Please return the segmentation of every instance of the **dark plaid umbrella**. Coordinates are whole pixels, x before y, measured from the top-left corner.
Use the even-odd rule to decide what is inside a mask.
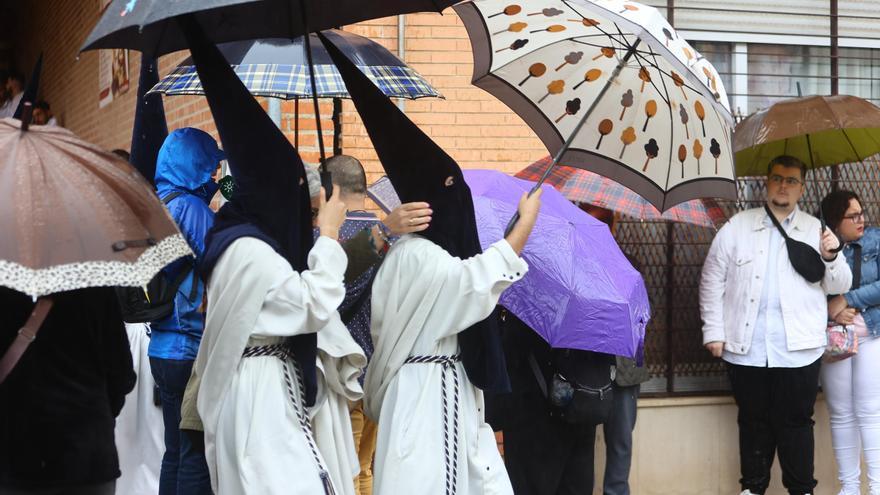
[[[645,199],[629,189],[600,175],[585,170],[564,166],[555,166],[545,181],[555,187],[569,200],[589,204],[610,210],[637,219],[649,221],[672,221],[706,227],[719,228],[727,219],[725,213],[715,200],[705,198],[684,202],[661,213]],[[533,181],[539,180],[552,162],[552,158],[548,156],[528,166],[516,174],[518,178]]]
[[[157,56],[189,48],[180,25],[174,18],[184,14],[192,14],[213,43],[262,38],[294,38],[303,34],[388,16],[427,11],[439,12],[460,0],[375,0],[368,2],[360,0],[179,0],[171,2],[160,0],[112,0],[80,50],[111,48],[128,48]]]
[[[305,57],[303,36],[293,40],[283,39],[265,39],[228,42],[218,46],[222,54],[251,93],[256,96],[286,99],[310,98],[312,95],[308,62]],[[367,38],[339,30],[328,30],[323,33],[340,47],[347,56],[356,61],[358,68],[389,97],[416,99],[424,97],[441,97],[440,93],[415,71],[381,45]],[[317,36],[312,33],[311,40],[318,98],[348,98],[348,93],[338,71]],[[183,62],[154,86],[147,94],[184,95],[204,95],[203,90],[191,58]]]

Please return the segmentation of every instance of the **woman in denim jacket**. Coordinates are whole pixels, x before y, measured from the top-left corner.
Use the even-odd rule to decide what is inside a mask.
[[[853,325],[859,340],[858,354],[849,359],[823,364],[820,376],[830,415],[832,441],[842,488],[838,495],[858,495],[860,491],[860,453],[864,452],[871,495],[880,495],[880,380],[876,379],[880,371],[880,340],[876,338],[880,332],[880,243],[880,228],[874,227],[866,228],[862,206],[859,197],[851,191],[835,191],[826,196],[821,203],[822,212],[828,224],[846,245],[843,252],[853,272],[854,287],[845,294],[832,297],[828,303],[829,317],[841,324]],[[860,258],[860,280],[856,272],[859,264],[856,258]]]

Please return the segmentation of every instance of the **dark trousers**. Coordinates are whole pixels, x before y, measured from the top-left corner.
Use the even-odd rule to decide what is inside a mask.
[[[159,390],[163,413],[165,448],[166,448],[161,465],[159,488],[159,495],[195,495],[211,493],[210,478],[204,454],[194,448],[188,436],[180,431],[181,407],[184,393],[194,362],[190,360],[175,360],[154,358],[150,357],[152,375]]]
[[[610,418],[603,424],[606,446],[606,463],[603,484],[603,495],[630,495],[629,480],[632,452],[632,433],[636,423],[637,407],[637,400],[640,389],[640,385],[627,386],[623,387],[615,385],[614,390],[613,408]]]
[[[42,488],[26,489],[6,488],[0,487],[0,495],[114,495],[116,480],[92,485],[84,485],[62,488]]]
[[[742,477],[740,481],[743,490],[747,489],[756,494],[763,494],[769,485],[774,455],[778,454],[783,477],[781,481],[791,495],[811,494],[817,483],[814,477],[814,440],[812,416],[817,395],[820,359],[807,366],[799,368],[778,368],[756,367],[727,364],[729,377],[738,409],[738,417],[741,467]]]
[[[540,404],[536,404],[542,411],[534,415],[528,424],[523,426],[504,430],[504,459],[515,495],[582,495],[591,493],[594,480],[594,455],[595,425],[571,425],[551,417],[542,397]]]

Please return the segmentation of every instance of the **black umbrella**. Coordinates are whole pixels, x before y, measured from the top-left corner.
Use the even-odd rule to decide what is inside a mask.
[[[189,48],[180,25],[173,19],[183,14],[193,14],[211,42],[217,43],[240,40],[264,38],[294,38],[303,34],[388,16],[428,11],[439,12],[461,0],[249,0],[180,0],[172,2],[165,0],[113,0],[82,46],[81,50],[113,48],[128,48],[157,56]]]
[[[130,162],[144,177],[149,182],[153,184],[158,153],[168,133],[162,98],[159,94],[146,94],[158,81],[158,74],[156,60],[142,54],[141,66],[134,123],[130,151]]]

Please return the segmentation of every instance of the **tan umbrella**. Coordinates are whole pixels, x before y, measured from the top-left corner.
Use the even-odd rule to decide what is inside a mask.
[[[20,120],[0,118],[0,264],[0,285],[37,297],[63,291],[100,286],[143,286],[165,265],[183,256],[191,254],[191,250],[170,216],[149,185],[132,166],[111,153],[82,140],[63,128],[46,126],[32,126],[27,130],[22,130]]]
[[[880,108],[861,98],[847,95],[834,96],[811,96],[784,100],[750,116],[737,125],[733,141],[737,176],[761,176],[766,174],[769,161],[778,155],[790,155],[798,158],[810,168],[817,168],[844,163],[857,162],[880,152]]]

